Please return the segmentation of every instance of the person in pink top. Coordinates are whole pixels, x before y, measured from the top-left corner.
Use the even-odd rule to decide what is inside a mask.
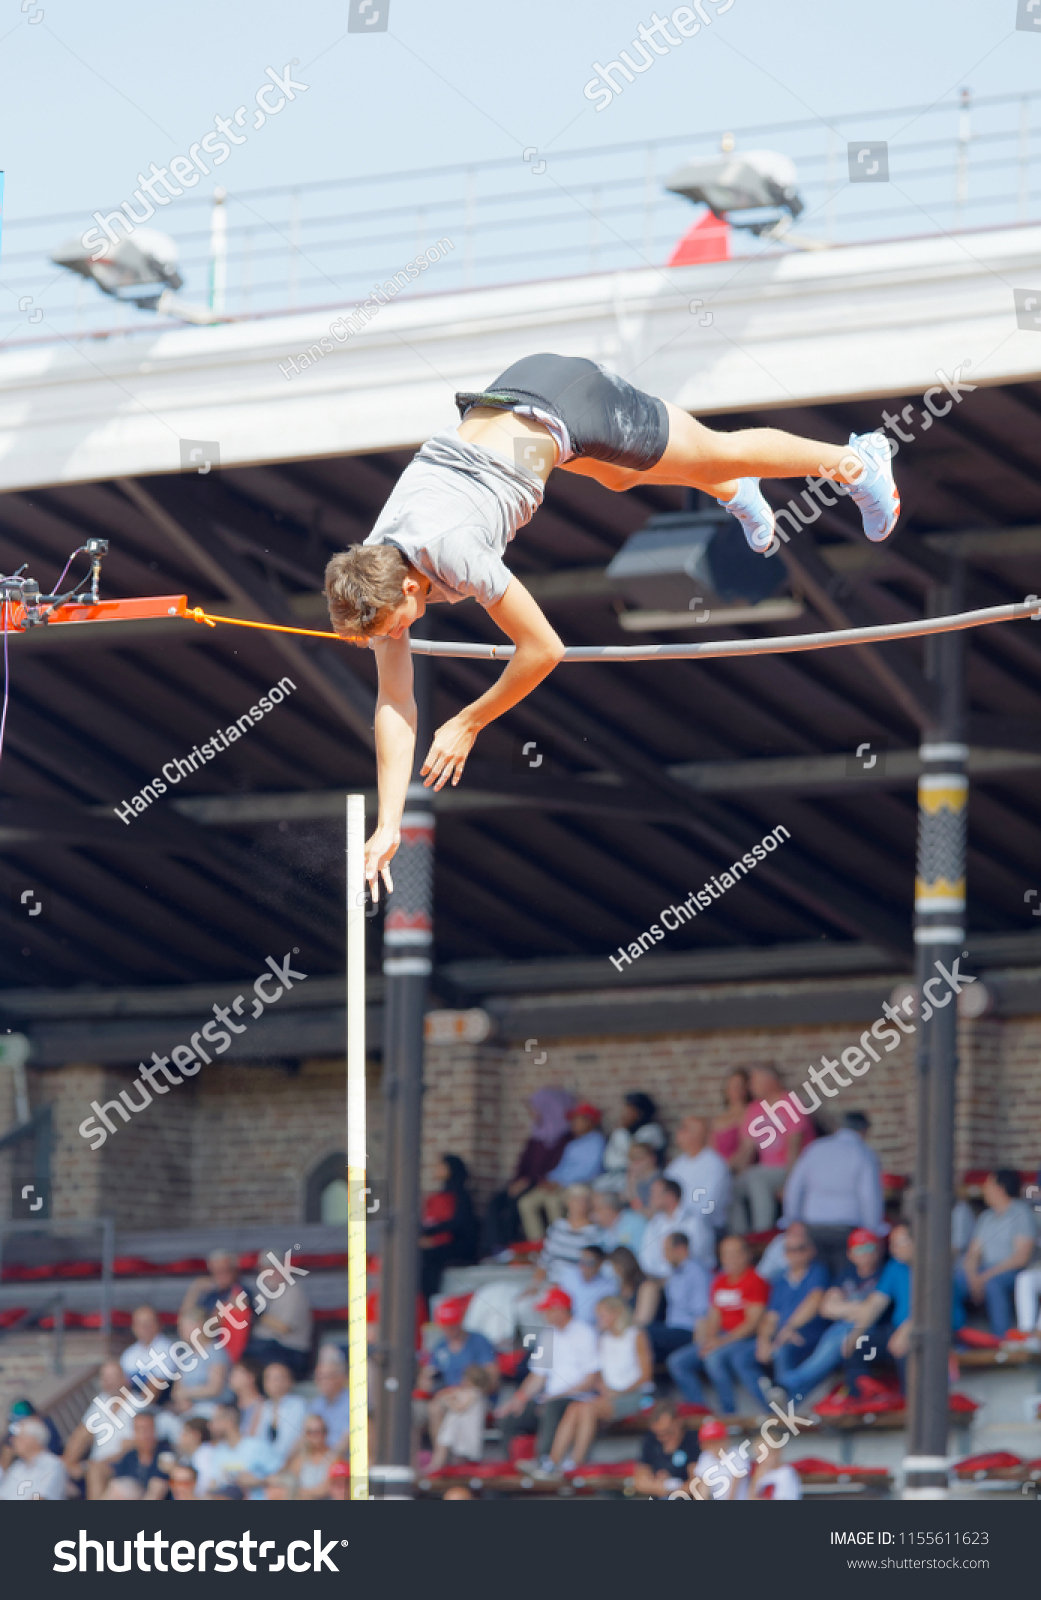
[[[745,1232],[744,1209],[748,1208],[751,1232],[763,1232],[773,1227],[778,1203],[789,1173],[802,1148],[814,1135],[813,1127],[794,1095],[787,1094],[773,1065],[761,1064],[750,1068],[750,1080],[753,1102],[746,1111],[737,1152],[730,1162],[735,1175],[730,1226]]]
[[[742,1067],[731,1072],[727,1077],[724,1090],[725,1111],[712,1120],[712,1143],[717,1152],[731,1164],[739,1148],[742,1130],[751,1097],[748,1074]]]

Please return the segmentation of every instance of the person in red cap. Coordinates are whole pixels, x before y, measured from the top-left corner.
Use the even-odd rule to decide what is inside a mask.
[[[427,1422],[432,1445],[436,1445],[441,1426],[452,1405],[456,1392],[463,1386],[468,1369],[479,1366],[487,1377],[487,1393],[494,1394],[499,1387],[500,1377],[494,1347],[483,1334],[466,1330],[463,1324],[471,1296],[463,1295],[443,1298],[435,1310],[433,1320],[439,1332],[420,1374],[419,1388],[435,1391],[427,1405],[425,1418],[419,1402],[416,1408],[416,1423]]]
[[[496,1410],[507,1442],[519,1435],[535,1433],[538,1461],[526,1465],[553,1474],[554,1468],[549,1452],[559,1423],[572,1400],[594,1398],[593,1381],[599,1366],[596,1335],[593,1328],[573,1316],[570,1295],[553,1285],[537,1301],[534,1308],[544,1320],[545,1326],[524,1336],[529,1353],[529,1373],[513,1395]]]
[[[699,1428],[700,1454],[691,1476],[689,1488],[694,1499],[747,1500],[750,1466],[737,1448],[728,1445],[728,1429],[725,1423],[714,1417],[707,1417]]]
[[[865,1396],[874,1388],[881,1387],[876,1376],[884,1358],[892,1328],[878,1319],[889,1300],[877,1293],[882,1270],[882,1246],[877,1234],[866,1228],[854,1228],[848,1237],[847,1254],[850,1266],[838,1284],[825,1292],[819,1314],[830,1323],[812,1354],[804,1362],[788,1370],[783,1383],[789,1399],[808,1397],[817,1384],[843,1365],[851,1394]]]

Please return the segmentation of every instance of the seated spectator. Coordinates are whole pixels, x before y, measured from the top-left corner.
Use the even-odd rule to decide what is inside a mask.
[[[565,1214],[557,1218],[548,1228],[538,1262],[537,1283],[547,1279],[555,1283],[561,1269],[569,1265],[576,1265],[587,1245],[597,1244],[599,1230],[591,1218],[592,1191],[587,1184],[575,1183],[565,1193]]]
[[[710,1145],[710,1120],[701,1116],[687,1116],[682,1119],[676,1133],[676,1140],[681,1152],[666,1165],[665,1176],[681,1184],[681,1204],[700,1210],[716,1232],[725,1231],[730,1210],[732,1181],[729,1166],[720,1153]]]
[[[778,1385],[788,1391],[787,1375],[814,1351],[827,1326],[820,1313],[821,1301],[829,1283],[829,1274],[817,1255],[809,1231],[803,1222],[792,1221],[783,1236],[787,1270],[771,1284],[767,1308],[757,1330],[756,1357],[763,1368],[769,1368],[772,1362]]]
[[[123,1351],[119,1358],[122,1371],[135,1388],[135,1392],[143,1386],[156,1371],[161,1370],[154,1358],[157,1354],[168,1358],[172,1342],[161,1330],[159,1318],[155,1310],[149,1305],[141,1305],[132,1313],[131,1328],[135,1341]],[[168,1398],[168,1391],[163,1391],[162,1402]]]
[[[159,1464],[159,1444],[154,1416],[146,1411],[135,1416],[133,1423],[133,1446],[114,1465],[113,1476],[118,1479],[132,1479],[139,1483],[147,1500],[162,1500],[168,1498],[169,1482],[168,1474]]]
[[[297,1489],[295,1477],[291,1471],[286,1471],[272,1474],[266,1481],[264,1492],[264,1499],[270,1501],[291,1501],[301,1497]],[[323,1495],[318,1498],[327,1498]]]
[[[894,1329],[887,1345],[888,1353],[896,1362],[901,1391],[906,1393],[906,1361],[909,1349],[911,1326],[911,1272],[913,1260],[913,1237],[909,1225],[903,1222],[895,1224],[888,1239],[890,1256],[883,1269],[877,1291],[880,1297],[884,1296],[890,1308],[886,1319]]]
[[[102,1500],[123,1501],[142,1501],[145,1497],[145,1492],[138,1480],[131,1478],[112,1478],[101,1497]]]
[[[180,1314],[195,1313],[204,1322],[214,1315],[219,1316],[223,1328],[230,1336],[222,1350],[229,1364],[236,1362],[243,1353],[248,1342],[252,1310],[250,1298],[239,1278],[238,1255],[230,1250],[219,1248],[210,1252],[207,1258],[208,1273],[190,1282],[182,1299]]]
[[[865,1229],[855,1229],[849,1236],[847,1254],[850,1265],[839,1284],[825,1291],[820,1307],[821,1316],[829,1323],[813,1352],[797,1365],[786,1368],[783,1386],[790,1399],[808,1397],[819,1382],[844,1365],[849,1389],[856,1395],[861,1384],[874,1381],[873,1366],[879,1347],[884,1348],[891,1331],[889,1325],[879,1320],[887,1302],[878,1292],[881,1275],[881,1246],[877,1236]],[[857,1339],[871,1329],[871,1342],[858,1347]]]
[[[661,1400],[650,1414],[648,1431],[643,1438],[640,1457],[634,1472],[634,1489],[637,1495],[664,1498],[670,1493],[681,1488],[687,1480],[689,1470],[697,1461],[700,1451],[698,1435],[677,1413],[677,1403],[673,1400]]]
[[[750,1473],[748,1465],[728,1443],[729,1431],[725,1423],[713,1416],[702,1421],[699,1430],[699,1442],[701,1450],[689,1480],[690,1493],[695,1500],[746,1500],[748,1495]]]
[[[757,1272],[769,1283],[776,1282],[787,1270],[787,1258],[785,1254],[785,1232],[777,1232],[771,1238],[756,1265]]]
[[[0,1444],[0,1472],[4,1471],[14,1457],[15,1445],[14,1427],[20,1421],[28,1417],[39,1417],[47,1431],[47,1446],[51,1453],[60,1456],[62,1452],[61,1437],[57,1429],[49,1418],[40,1416],[32,1402],[27,1398],[20,1398],[11,1402],[8,1411],[8,1426],[6,1436]]]
[[[319,1392],[309,1403],[310,1412],[323,1420],[326,1426],[328,1440],[335,1453],[345,1453],[349,1445],[349,1398],[346,1385],[347,1363],[342,1349],[337,1344],[327,1343],[321,1346],[314,1374],[314,1380]]]
[[[645,1144],[654,1150],[659,1161],[666,1144],[665,1135],[657,1120],[657,1111],[653,1098],[637,1090],[626,1095],[619,1124],[609,1136],[603,1154],[603,1171],[595,1181],[595,1188],[623,1193],[627,1184],[629,1150],[634,1142]]]
[[[847,1112],[837,1133],[811,1141],[799,1154],[785,1184],[783,1200],[783,1221],[798,1220],[806,1224],[812,1241],[828,1273],[837,1276],[844,1270],[846,1244],[851,1228],[862,1227],[880,1235],[884,1233],[884,1200],[880,1163],[876,1153],[864,1142],[871,1123],[862,1111]]]
[[[49,1434],[44,1419],[33,1415],[16,1420],[11,1429],[13,1453],[11,1461],[0,1479],[0,1501],[40,1499],[54,1501],[65,1500],[67,1477],[61,1459],[48,1448]]]
[[[302,1378],[309,1368],[313,1328],[313,1317],[306,1291],[299,1281],[288,1282],[273,1268],[272,1261],[284,1262],[285,1253],[267,1249],[257,1253],[257,1290],[254,1304],[255,1317],[246,1351],[246,1357],[266,1366],[273,1361],[284,1363],[296,1379]]]
[[[210,1417],[227,1386],[230,1364],[226,1351],[217,1349],[215,1342],[205,1337],[201,1315],[197,1310],[180,1313],[178,1321],[179,1338],[171,1347],[171,1361],[179,1373],[171,1385],[171,1408],[178,1415],[189,1413]]]
[[[605,1267],[605,1252],[598,1243],[583,1246],[577,1265],[565,1264],[557,1269],[555,1280],[570,1296],[574,1315],[592,1326],[596,1325],[596,1307],[599,1302],[616,1292],[617,1284],[613,1271]]]
[[[616,1297],[608,1297],[597,1304],[596,1317],[599,1334],[597,1345],[598,1370],[593,1374],[591,1385],[595,1398],[573,1400],[562,1417],[551,1447],[549,1473],[572,1470],[585,1460],[600,1424],[632,1416],[648,1408],[653,1390],[653,1360],[650,1343],[644,1330],[632,1323],[626,1305]]]
[[[87,1500],[100,1499],[111,1476],[114,1463],[127,1451],[132,1435],[133,1406],[121,1399],[118,1406],[109,1408],[108,1414],[110,1435],[103,1443],[99,1442],[101,1430],[87,1428],[87,1419],[98,1415],[99,1401],[111,1402],[118,1397],[125,1382],[125,1376],[118,1359],[112,1358],[103,1363],[100,1370],[100,1389],[88,1405],[79,1424],[68,1437],[62,1458],[68,1477],[74,1484],[82,1482]]]
[[[1037,1234],[1034,1214],[1030,1205],[1019,1199],[1019,1177],[1014,1170],[1002,1169],[988,1174],[983,1186],[983,1196],[986,1208],[976,1222],[968,1248],[954,1275],[955,1304],[962,1316],[967,1302],[985,1306],[991,1330],[1003,1339],[1014,1322],[1013,1289],[1017,1275],[1032,1263],[1037,1245]]]
[[[764,1437],[756,1449],[756,1458],[749,1482],[747,1499],[752,1500],[799,1500],[803,1499],[801,1479],[793,1467],[784,1463],[782,1459],[784,1440],[779,1446]]]
[[[565,1146],[559,1161],[547,1174],[542,1183],[519,1199],[518,1206],[526,1237],[531,1241],[543,1237],[543,1215],[551,1224],[561,1218],[565,1210],[567,1190],[579,1185],[588,1187],[600,1173],[605,1140],[599,1129],[601,1112],[588,1102],[583,1102],[566,1112],[573,1137]]]
[[[733,1158],[737,1155],[751,1098],[748,1072],[742,1067],[728,1073],[724,1087],[724,1111],[713,1118],[711,1137],[713,1147],[734,1171]]]
[[[535,1433],[538,1464],[545,1470],[553,1470],[549,1452],[562,1416],[573,1399],[593,1397],[593,1377],[598,1369],[597,1341],[593,1328],[573,1317],[569,1296],[557,1286],[552,1286],[536,1302],[535,1309],[545,1320],[549,1332],[530,1359],[528,1375],[510,1398],[501,1403],[496,1411],[507,1443],[519,1435]]]
[[[657,1152],[649,1146],[641,1143],[635,1143],[630,1146],[628,1162],[628,1176],[625,1194],[630,1208],[639,1216],[647,1220],[651,1214],[651,1194],[654,1182],[661,1170]]]
[[[293,1393],[293,1374],[284,1363],[274,1362],[265,1367],[262,1377],[262,1384],[265,1397],[257,1424],[256,1437],[270,1445],[277,1460],[276,1470],[281,1470],[301,1436],[308,1407],[305,1399]]]
[[[177,1462],[169,1471],[170,1495],[172,1499],[180,1501],[196,1501],[201,1498],[197,1491],[198,1476],[195,1468],[188,1463]]]
[[[287,1462],[284,1474],[276,1474],[275,1477],[285,1476],[295,1491],[295,1498],[301,1500],[320,1500],[329,1498],[328,1473],[336,1457],[335,1451],[329,1444],[325,1421],[311,1412],[305,1417],[302,1435]],[[271,1481],[269,1480],[267,1498],[271,1498]]]
[[[232,1403],[221,1403],[209,1424],[215,1444],[212,1460],[213,1482],[206,1498],[225,1498],[232,1487],[240,1492],[232,1498],[244,1497],[259,1498],[259,1491],[265,1479],[283,1466],[277,1452],[266,1439],[245,1437],[241,1434],[238,1406]]]
[[[617,1282],[617,1293],[626,1305],[634,1320],[641,1286],[645,1280],[637,1259],[632,1250],[624,1246],[618,1246],[611,1253],[608,1260]]]
[[[477,1222],[469,1189],[469,1176],[467,1166],[457,1155],[447,1154],[440,1157],[436,1169],[440,1190],[427,1196],[423,1203],[419,1244],[421,1252],[420,1269],[420,1292],[427,1301],[439,1292],[444,1269],[449,1265],[470,1265],[476,1260]]]
[[[709,1312],[695,1325],[694,1342],[668,1356],[667,1367],[686,1401],[702,1404],[701,1372],[707,1374],[716,1389],[721,1411],[725,1414],[736,1413],[735,1381],[742,1380],[759,1409],[762,1403],[764,1375],[756,1359],[756,1337],[769,1295],[768,1286],[752,1268],[750,1248],[741,1236],[727,1236],[720,1244],[720,1270],[711,1283]]]
[[[790,1172],[802,1148],[814,1136],[809,1116],[799,1105],[797,1091],[787,1094],[775,1068],[770,1065],[756,1065],[749,1071],[754,1102],[747,1109],[738,1150],[731,1159],[731,1169],[735,1176],[732,1198],[730,1226],[736,1232],[765,1232],[773,1227],[779,1201]],[[776,1120],[768,1115],[772,1108]],[[746,1221],[745,1207],[751,1220]]]
[[[350,1466],[346,1460],[338,1459],[332,1465],[329,1472],[330,1500],[346,1501],[349,1497]]]
[[[571,1091],[551,1086],[545,1086],[533,1093],[528,1102],[532,1130],[520,1155],[510,1182],[492,1198],[486,1218],[484,1250],[487,1255],[495,1255],[523,1236],[534,1242],[541,1240],[544,1230],[541,1211],[531,1222],[539,1230],[533,1234],[526,1233],[518,1206],[521,1197],[539,1190],[551,1169],[556,1167],[571,1136],[567,1114],[573,1103]]]
[[[691,1344],[695,1325],[708,1313],[710,1301],[710,1277],[708,1272],[691,1254],[687,1235],[677,1231],[667,1235],[664,1244],[664,1255],[670,1269],[664,1284],[665,1311],[664,1320],[652,1322],[647,1328],[655,1360],[663,1360],[673,1351]]]
[[[204,1497],[216,1480],[214,1461],[215,1446],[211,1441],[209,1425],[205,1419],[200,1417],[192,1417],[184,1420],[176,1441],[176,1459],[179,1464],[191,1466],[195,1474],[197,1497]]]
[[[239,1406],[241,1431],[245,1436],[252,1436],[255,1432],[264,1398],[257,1381],[261,1369],[252,1358],[242,1359],[232,1367],[228,1376],[228,1389]]]
[[[434,1445],[429,1467],[432,1473],[440,1472],[451,1455],[460,1460],[479,1461],[482,1456],[488,1397],[498,1386],[497,1377],[493,1380],[486,1365],[473,1364],[466,1369],[460,1383],[439,1393],[439,1414],[442,1420],[431,1435]]]
[[[594,1189],[592,1200],[591,1218],[600,1230],[599,1243],[608,1257],[617,1246],[625,1246],[632,1251],[638,1251],[647,1220],[629,1208],[624,1194],[611,1190]]]
[[[468,1302],[465,1296],[442,1299],[434,1315],[434,1323],[439,1332],[419,1376],[420,1387],[434,1392],[424,1412],[421,1401],[415,1409],[417,1424],[426,1421],[432,1444],[436,1442],[443,1420],[452,1406],[454,1391],[464,1383],[466,1371],[474,1366],[483,1367],[488,1381],[487,1393],[495,1393],[499,1386],[499,1373],[494,1346],[482,1333],[465,1330],[463,1324]]]
[[[671,1232],[682,1232],[689,1238],[692,1256],[706,1266],[715,1265],[715,1238],[706,1218],[698,1210],[683,1207],[681,1186],[671,1179],[660,1176],[651,1184],[651,1215],[644,1233],[639,1256],[640,1265],[647,1278],[637,1307],[636,1320],[645,1325],[654,1319],[661,1289],[671,1270],[664,1252],[665,1239]]]

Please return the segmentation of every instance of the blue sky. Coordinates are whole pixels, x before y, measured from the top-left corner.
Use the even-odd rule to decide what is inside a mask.
[[[246,142],[234,149],[218,175],[234,199],[239,190],[406,170],[416,174],[393,186],[392,200],[415,205],[428,193],[422,170],[439,164],[500,158],[518,163],[518,181],[558,151],[804,118],[827,120],[837,114],[946,101],[966,84],[978,95],[1024,91],[1041,83],[1041,39],[1015,29],[1018,0],[947,0],[943,7],[884,0],[865,6],[849,0],[730,0],[701,0],[709,24],[667,51],[599,112],[583,93],[596,61],[613,60],[652,19],[653,7],[638,0],[529,0],[522,8],[467,0],[371,0],[386,11],[387,31],[349,32],[345,0],[313,0],[295,7],[271,0],[181,0],[176,8],[113,0],[100,7],[60,0],[7,0],[0,7],[5,92],[0,110],[0,156],[6,175],[4,258],[0,270],[10,301],[34,274],[44,275],[46,247],[81,229],[71,218],[30,231],[9,226],[24,218],[74,214],[85,228],[94,209],[108,210],[133,193],[137,172],[168,163],[243,104]],[[256,90],[294,60],[293,76],[308,88],[254,131]],[[197,254],[208,222],[202,207],[175,200],[156,221]],[[254,218],[258,250],[269,225],[285,239],[287,200],[228,210],[236,226]],[[908,117],[896,116],[839,133],[877,138],[913,137]],[[335,249],[312,277],[302,301],[335,299]],[[338,212],[347,234],[360,190],[305,204]],[[364,208],[376,209],[379,190],[364,190]],[[200,270],[189,285],[198,299]]]

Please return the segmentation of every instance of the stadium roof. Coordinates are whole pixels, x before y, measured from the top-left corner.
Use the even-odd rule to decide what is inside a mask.
[[[536,347],[591,354],[727,428],[772,423],[833,440],[878,426],[883,405],[913,436],[897,460],[905,516],[891,542],[866,546],[848,502],[825,509],[784,551],[800,617],[762,626],[770,634],[911,618],[937,606],[961,567],[965,607],[1002,603],[1041,591],[1041,498],[1036,443],[1041,403],[1041,340],[1017,319],[1013,292],[1041,276],[1041,229],[1029,228],[729,264],[607,276],[404,301],[291,381],[277,364],[313,340],[321,318],[272,319],[93,345],[89,353],[24,348],[1,355],[0,566],[52,582],[70,550],[92,534],[110,538],[105,594],[183,593],[212,610],[322,627],[319,577],[330,553],[364,536],[419,439],[451,419],[451,396]],[[435,990],[450,1001],[509,992],[909,970],[918,741],[931,713],[923,645],[693,663],[566,667],[481,738],[461,787],[438,797]],[[371,657],[336,645],[172,620],[39,630],[13,641],[0,828],[8,859],[2,982],[8,1026],[26,1022],[62,989],[84,1017],[107,995],[118,1010],[149,1010],[140,990],[236,982],[295,945],[309,974],[334,976],[342,962],[342,794],[373,787]],[[1041,957],[1027,894],[1041,854],[1041,627],[1016,622],[966,634],[970,756],[969,933],[980,956],[1012,965]],[[628,534],[681,503],[680,491],[645,488],[618,496],[560,472],[508,557],[569,643],[628,643],[605,567]],[[622,978],[606,957],[780,823],[792,837],[768,864]],[[172,761],[233,722],[287,674],[296,689],[237,744],[126,823],[114,814]],[[484,688],[498,668],[452,659],[436,666],[439,720]],[[432,610],[435,637],[493,638],[485,613],[471,603]],[[980,381],[940,418],[922,406],[938,370]],[[179,439],[219,441],[221,470],[179,472]],[[733,623],[660,635],[669,642],[749,633]],[[35,922],[17,898],[29,886],[44,903]],[[869,770],[853,754],[866,742],[880,757]],[[532,740],[545,758],[536,771],[522,748]]]

